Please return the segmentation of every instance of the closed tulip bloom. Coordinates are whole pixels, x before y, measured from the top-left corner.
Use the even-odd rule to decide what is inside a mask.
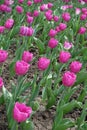
[[[48,21],[51,21],[53,19],[53,15],[49,12],[47,12],[49,11],[45,12],[45,16]]]
[[[25,0],[18,0],[18,1],[21,5],[24,1]]]
[[[48,8],[52,8],[53,6],[53,4],[49,2],[48,4]]]
[[[3,80],[0,76],[0,88],[2,88],[4,84],[3,81]]]
[[[44,11],[48,9],[47,4],[42,4],[40,7],[40,11]]]
[[[33,28],[32,27],[22,26],[20,28],[20,35],[23,36],[32,36],[34,32]]]
[[[31,62],[33,58],[33,54],[28,51],[24,51],[22,55],[22,60],[28,63],[29,62]]]
[[[81,20],[86,20],[87,17],[86,14],[81,14],[80,19]]]
[[[70,21],[71,17],[69,13],[68,12],[64,12],[62,15],[63,20],[67,22]]]
[[[62,31],[64,31],[67,27],[68,26],[64,23],[60,23],[59,25],[59,29]]]
[[[6,11],[5,12],[9,13],[13,10],[12,9],[11,7],[7,7]]]
[[[82,63],[81,63],[78,61],[73,61],[70,65],[70,71],[75,72],[73,73],[77,73],[81,70],[82,66]]]
[[[12,11],[11,7],[8,6],[4,4],[1,4],[0,7],[0,11],[10,13]]]
[[[56,23],[57,22],[59,21],[59,17],[58,16],[54,16],[53,19]]]
[[[59,55],[59,61],[60,63],[64,63],[68,62],[71,57],[71,54],[70,53],[65,51],[61,51]]]
[[[55,31],[56,29],[57,33],[61,32],[60,28],[58,27],[60,26],[56,26]]]
[[[77,16],[78,15],[81,13],[81,9],[80,8],[76,8],[75,12]]]
[[[27,23],[31,24],[33,22],[34,18],[31,16],[27,16]]]
[[[1,4],[0,7],[0,11],[6,12],[8,6],[4,4]]]
[[[32,1],[28,0],[27,5],[30,6],[32,5]]]
[[[10,4],[9,0],[4,0],[4,4],[8,6],[10,5],[9,2]]]
[[[16,6],[16,10],[19,14],[23,13],[23,8],[20,6]]]
[[[87,11],[87,8],[82,8],[82,12],[84,15]]]
[[[17,61],[15,65],[15,71],[17,75],[25,75],[28,71],[30,67],[30,66],[31,65],[26,62],[22,60],[21,61]]]
[[[54,39],[56,38],[51,38],[48,43],[48,45],[51,49],[55,48],[58,44],[58,40]]]
[[[13,27],[14,21],[14,20],[10,18],[11,19],[8,19],[5,23],[5,28],[7,29],[11,29]]]
[[[80,27],[79,31],[77,32],[80,34],[84,34],[86,32],[86,28],[84,27]]]
[[[76,74],[72,73],[74,72],[67,71],[63,74],[62,81],[62,82],[64,86],[69,87],[73,86],[76,81]]]
[[[50,9],[47,11],[45,11],[51,14],[54,12]]]
[[[0,34],[4,32],[5,28],[4,26],[0,26]]]
[[[8,52],[4,50],[1,50],[0,48],[0,63],[5,62],[8,56]]]
[[[50,30],[48,35],[51,37],[55,37],[55,36],[57,33],[57,31],[53,29]]]
[[[39,11],[38,10],[34,10],[33,15],[34,17],[38,17],[39,15]]]
[[[26,121],[31,115],[32,111],[32,108],[28,106],[27,106],[23,103],[16,102],[13,109],[13,116],[14,120],[15,120],[19,123]]]
[[[46,70],[48,67],[50,63],[50,59],[48,59],[45,57],[41,57],[38,62],[38,69],[41,70]]]

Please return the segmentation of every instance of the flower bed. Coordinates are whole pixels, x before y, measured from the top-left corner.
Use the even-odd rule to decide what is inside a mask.
[[[86,70],[87,64],[86,65],[87,57],[87,35],[87,0],[80,0],[76,1],[70,0],[59,0],[55,1],[39,0],[16,0],[18,1],[10,0],[6,0],[0,2],[0,12],[1,16],[0,25],[0,84],[0,101],[1,109],[6,121],[6,125],[1,124],[1,129],[5,129],[10,130],[37,130],[41,129],[46,130],[66,130],[72,128],[79,130],[87,130],[86,117],[86,113],[87,103],[86,99],[87,91],[87,74]],[[76,116],[72,116],[73,113]]]

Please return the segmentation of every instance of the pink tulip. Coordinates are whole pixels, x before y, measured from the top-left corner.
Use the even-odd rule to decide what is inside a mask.
[[[4,84],[3,81],[3,80],[0,76],[0,88],[2,88]]]
[[[76,76],[73,72],[67,71],[63,74],[62,81],[62,82],[64,86],[69,87],[73,86],[76,81]]]
[[[21,26],[20,29],[20,35],[23,36],[32,36],[34,32],[33,28],[31,27]]]
[[[34,10],[33,15],[34,17],[38,17],[39,15],[39,11],[38,10]]]
[[[55,37],[57,33],[57,31],[53,29],[50,30],[48,35],[51,37]]]
[[[47,11],[45,11],[51,14],[54,12],[50,9]]]
[[[17,75],[25,75],[28,71],[30,67],[30,66],[31,65],[26,62],[22,60],[21,61],[17,61],[15,65],[15,71]]]
[[[69,5],[65,5],[60,8],[65,11],[66,10],[69,8]]]
[[[17,13],[21,14],[22,12],[23,14],[23,8],[21,6],[17,5],[16,8]]]
[[[32,16],[28,16],[27,19],[27,23],[31,24],[33,22],[34,18]]]
[[[26,15],[27,16],[32,16],[32,13],[31,12],[27,12]]]
[[[24,51],[22,55],[22,60],[28,63],[29,62],[31,62],[33,58],[33,54],[28,51]]]
[[[32,1],[28,0],[27,5],[30,6],[32,5]]]
[[[0,48],[0,63],[5,62],[8,56],[8,52],[4,50],[1,50]]]
[[[82,8],[82,12],[84,15],[87,11],[87,8]]]
[[[64,31],[67,27],[68,26],[64,23],[60,23],[59,25],[59,29],[62,31]]]
[[[57,33],[61,32],[60,28],[58,27],[60,26],[56,26],[55,31],[56,29]]]
[[[14,2],[14,0],[4,0],[4,4],[6,4],[8,6],[13,4]]]
[[[87,3],[87,0],[82,0],[86,3]]]
[[[48,21],[50,21],[54,18],[53,17],[52,13],[51,13],[47,11],[46,13],[45,11],[45,16]]]
[[[84,34],[86,32],[86,28],[84,27],[80,27],[79,31],[77,32],[80,34]]]
[[[67,22],[70,21],[71,17],[69,13],[68,12],[64,12],[62,15],[63,20]]]
[[[40,6],[40,11],[44,11],[48,9],[47,4],[44,4]]]
[[[11,7],[6,6],[8,5],[2,4],[0,6],[0,11],[10,13],[12,11]]]
[[[14,106],[13,112],[13,116],[14,120],[16,120],[18,123],[26,121],[30,116],[32,112],[32,108],[28,106],[27,106],[23,103],[16,102]]]
[[[86,14],[81,14],[80,19],[81,20],[86,20],[87,17]]]
[[[68,8],[71,9],[73,8],[73,5],[68,5]]]
[[[81,13],[81,9],[80,8],[76,8],[75,12],[77,16],[78,15]]]
[[[74,72],[72,73],[77,73],[81,70],[82,66],[82,65],[83,64],[78,61],[73,61],[70,65],[70,71]]]
[[[1,4],[0,7],[0,11],[4,11],[3,12],[7,10],[7,5],[3,4]]]
[[[86,3],[85,2],[84,0],[78,0],[78,2],[82,4],[82,5]]]
[[[4,26],[0,26],[0,34],[4,32],[5,28]]]
[[[67,41],[65,41],[64,43],[64,47],[66,50],[70,50],[68,49],[72,48],[73,44]]]
[[[52,8],[53,7],[53,3],[48,3],[48,8]]]
[[[18,1],[21,5],[24,1],[25,0],[18,0]]]
[[[10,18],[11,19],[8,19],[5,23],[5,28],[7,29],[11,29],[13,27],[14,21],[14,20]]]
[[[58,40],[54,39],[56,38],[51,38],[48,43],[48,46],[53,49],[54,48],[58,45]]]
[[[50,59],[48,59],[45,57],[41,57],[38,62],[38,66],[39,70],[46,70],[48,67],[50,63]]]
[[[71,54],[70,53],[65,51],[61,51],[59,55],[59,61],[60,63],[64,63],[68,62],[71,57]]]
[[[56,23],[57,22],[59,21],[59,17],[58,16],[54,16],[53,19]]]

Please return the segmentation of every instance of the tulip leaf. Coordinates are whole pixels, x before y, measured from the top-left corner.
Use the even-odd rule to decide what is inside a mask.
[[[56,114],[55,120],[54,121],[53,128],[55,128],[59,123],[60,125],[60,123],[63,119],[63,112],[60,108],[59,110]]]
[[[87,80],[87,72],[86,71],[82,71],[78,73],[77,76],[77,80],[74,86],[75,86]]]
[[[74,100],[71,102],[67,103],[62,106],[61,107],[61,111],[62,109],[64,114],[65,114],[71,111],[75,108],[82,108],[82,103],[75,100]]]
[[[73,121],[69,119],[63,119],[61,123],[60,124],[56,124],[58,125],[52,130],[66,130],[66,129],[74,126],[75,125]]]
[[[56,98],[52,90],[50,89],[52,88],[47,87],[47,94],[48,102],[46,108],[48,109],[53,105],[55,104],[56,100]]]
[[[4,97],[5,96],[1,95],[0,100],[0,105],[4,103]]]
[[[12,95],[3,85],[3,89],[2,87],[4,98],[5,102],[9,102],[7,101],[10,100],[12,97]]]
[[[35,42],[39,50],[40,54],[44,52],[45,48],[44,45],[40,39],[34,37]]]
[[[23,130],[34,130],[34,126],[33,122],[29,121],[27,121],[23,123]]]

